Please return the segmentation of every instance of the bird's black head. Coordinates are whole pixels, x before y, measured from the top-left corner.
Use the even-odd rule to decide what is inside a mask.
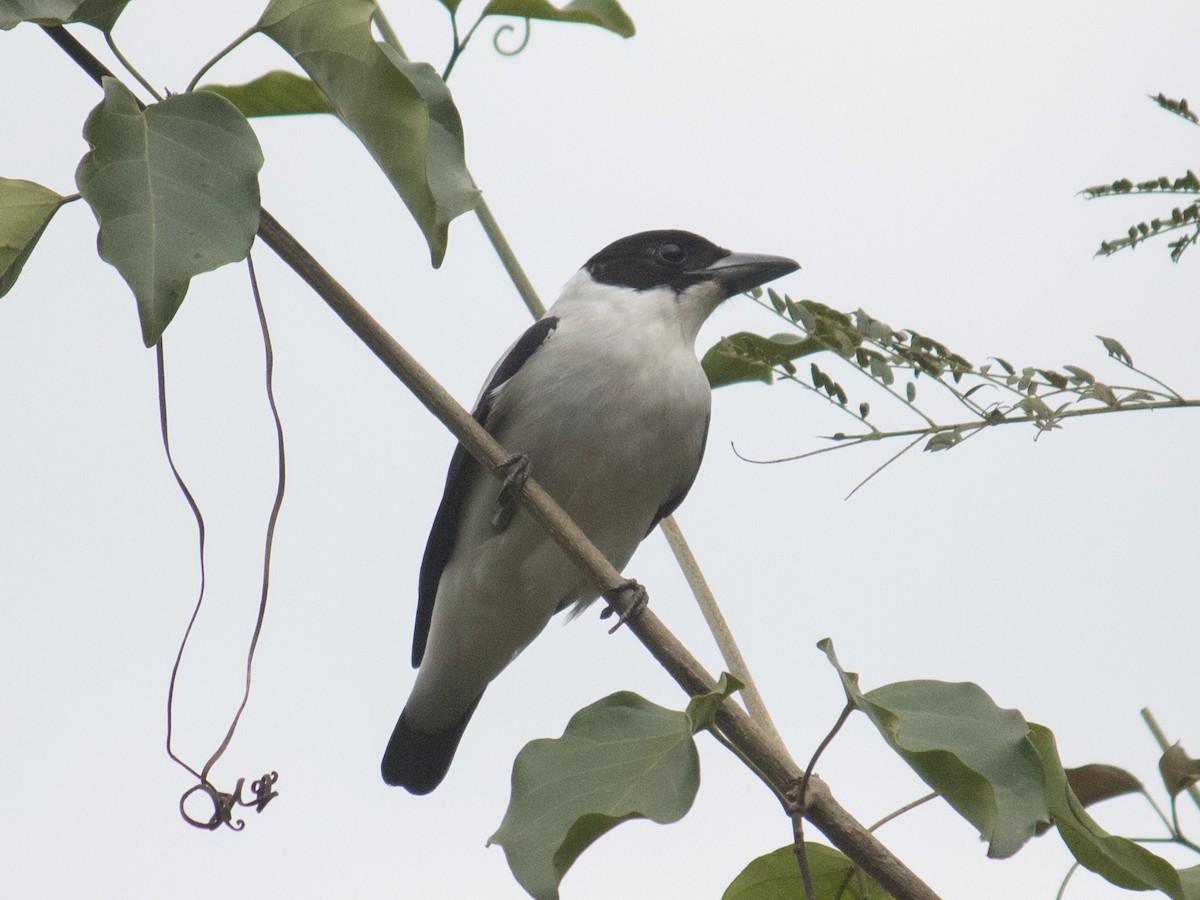
[[[632,235],[614,242],[593,256],[584,267],[595,281],[641,291],[664,287],[672,289],[678,294],[695,285],[707,282],[719,282],[727,297],[743,292],[799,268],[794,261],[781,257],[752,254],[735,254],[694,233],[682,230],[653,230]]]

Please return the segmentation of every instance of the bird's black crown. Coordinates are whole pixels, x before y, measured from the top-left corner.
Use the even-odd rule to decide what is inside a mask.
[[[691,286],[712,278],[703,271],[718,260],[730,255],[730,251],[720,247],[700,236],[684,230],[654,230],[638,233],[615,241],[589,259],[584,267],[596,282],[642,290],[669,287],[679,293]]]

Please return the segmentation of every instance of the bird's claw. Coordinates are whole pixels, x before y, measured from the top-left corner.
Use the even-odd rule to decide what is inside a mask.
[[[503,532],[511,522],[517,508],[517,500],[529,476],[529,461],[527,455],[518,453],[513,455],[495,467],[496,471],[506,471],[500,491],[495,502],[491,524],[494,531]]]
[[[648,606],[649,598],[648,593],[643,585],[633,579],[626,579],[611,589],[601,594],[609,604],[601,613],[601,619],[607,619],[614,614],[615,608],[612,604],[612,597],[626,590],[631,590],[635,593],[633,600],[628,610],[620,614],[616,623],[608,632],[612,634],[627,622],[638,617]]]

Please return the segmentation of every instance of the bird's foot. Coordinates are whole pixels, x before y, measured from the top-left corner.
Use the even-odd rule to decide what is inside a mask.
[[[633,602],[627,611],[619,615],[616,624],[608,631],[611,635],[623,624],[641,615],[648,605],[649,599],[648,593],[644,586],[633,579],[625,579],[612,589],[605,591],[602,595],[610,605],[601,612],[601,619],[607,619],[614,614],[616,608],[612,605],[612,598],[623,591],[630,590],[634,592]]]
[[[494,506],[491,524],[494,531],[503,532],[511,522],[517,507],[517,500],[529,476],[529,461],[527,455],[518,453],[513,455],[495,467],[496,472],[502,471],[506,472],[502,485]]]

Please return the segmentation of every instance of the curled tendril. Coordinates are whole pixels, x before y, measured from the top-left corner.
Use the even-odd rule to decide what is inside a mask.
[[[515,27],[508,24],[503,25],[497,29],[493,37],[493,46],[497,53],[501,55],[511,57],[519,54],[526,48],[529,42],[531,33],[531,20],[525,17],[524,22],[524,33],[519,45],[510,50],[506,50],[500,46],[501,36],[508,32],[515,32]]]
[[[260,814],[269,801],[279,794],[272,788],[278,779],[278,772],[270,772],[251,782],[252,799],[243,799],[242,795],[245,779],[239,777],[234,793],[220,791],[205,779],[187,790],[180,798],[179,805],[181,816],[188,824],[201,829],[213,831],[224,825],[235,831],[242,831],[245,826],[244,820],[232,818],[235,806],[252,807]],[[197,792],[206,795],[212,804],[213,812],[207,820],[195,819],[186,809],[187,800]]]

